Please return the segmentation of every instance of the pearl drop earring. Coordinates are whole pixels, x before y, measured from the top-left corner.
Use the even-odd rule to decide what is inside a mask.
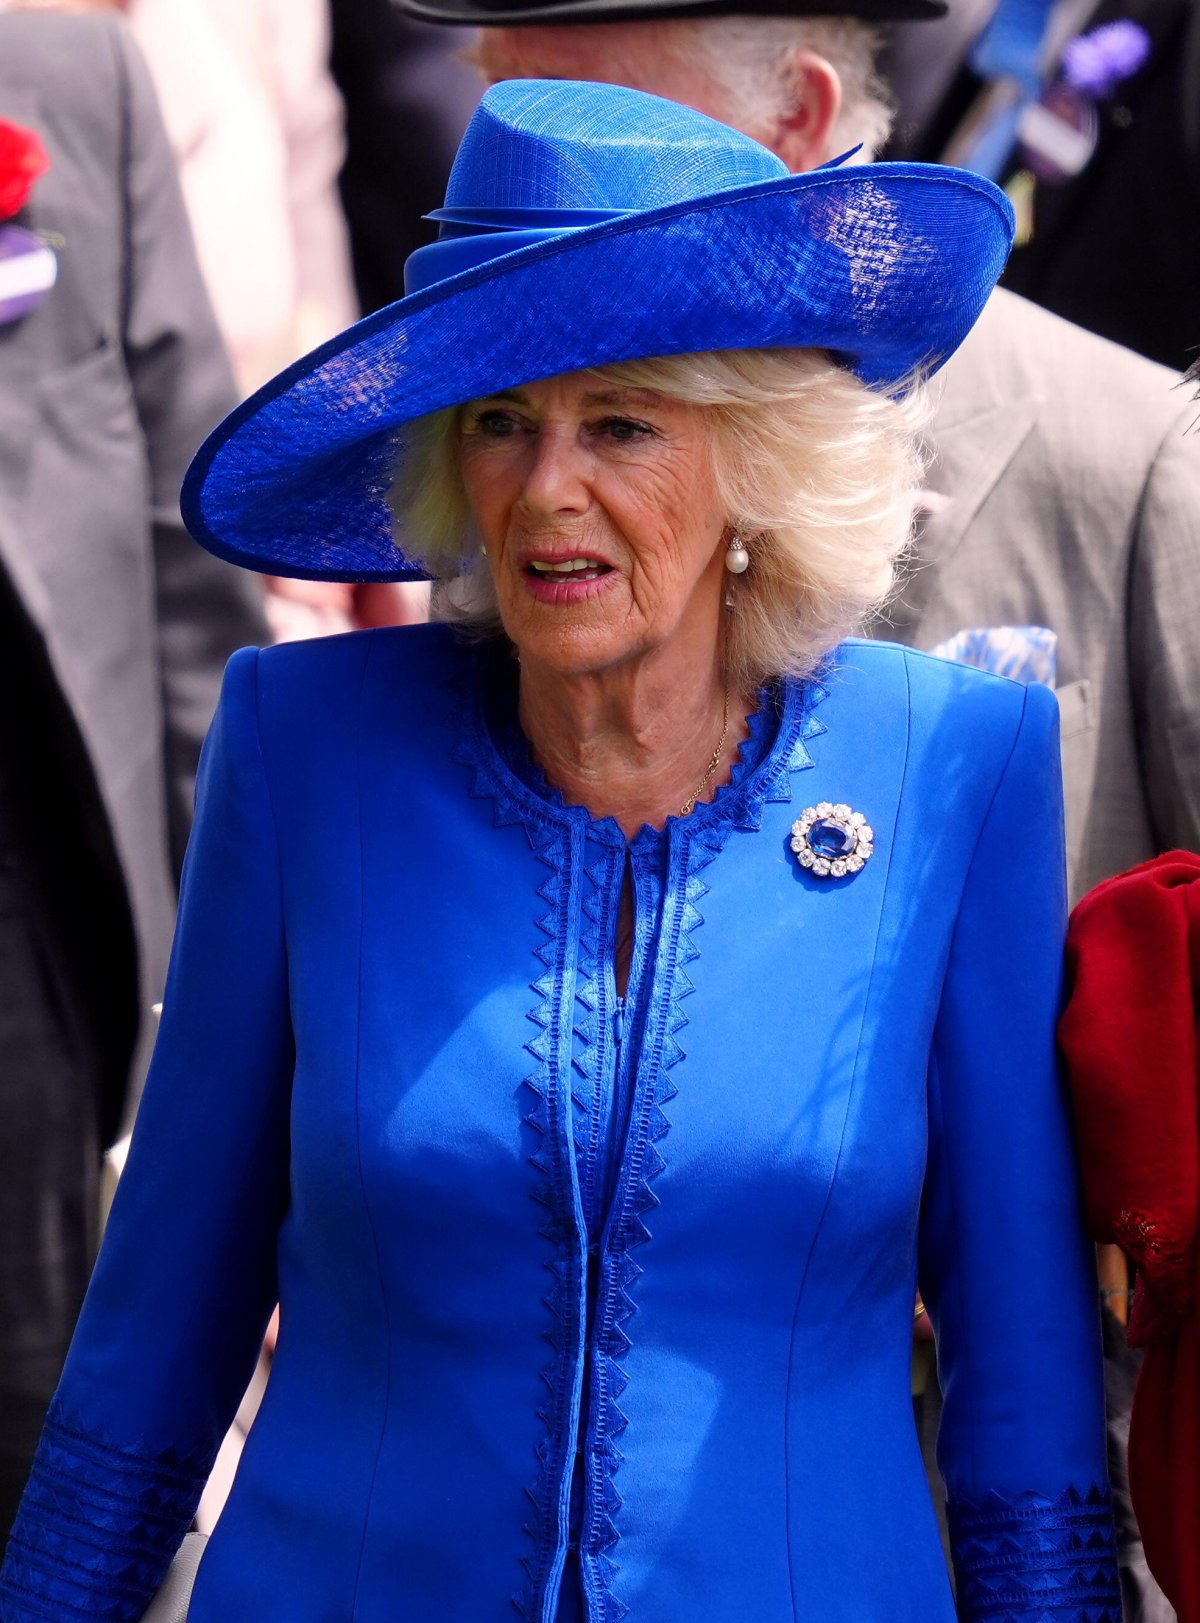
[[[739,535],[736,531],[731,534],[725,559],[725,567],[731,574],[742,574],[747,568],[750,560],[749,553],[742,543]]]

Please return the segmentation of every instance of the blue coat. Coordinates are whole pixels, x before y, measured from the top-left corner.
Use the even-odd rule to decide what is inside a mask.
[[[637,923],[632,974],[646,986],[640,1042],[622,1045],[614,1016],[613,922],[627,855],[619,829],[533,792],[499,754],[481,702],[489,654],[430,628],[353,636],[236,655],[208,745],[157,1055],[107,1239],[0,1582],[2,1623],[137,1619],[181,1535],[279,1292],[282,1332],[265,1403],[197,1581],[189,1623],[553,1623],[564,1570],[580,1575],[587,1623],[947,1623],[956,1616],[913,1425],[908,1378],[914,1293],[919,1279],[938,1333],[946,1409],[940,1445],[958,1564],[960,1619],[1117,1623],[1092,1262],[1081,1230],[1070,1138],[1053,1056],[1065,897],[1054,697],[888,645],[847,643],[819,683],[783,682],[774,737],[758,765],[688,818],[671,821],[661,907]],[[825,799],[865,812],[876,847],[862,871],[835,882],[802,871],[789,847],[791,821]],[[599,1136],[596,1105],[628,1082],[628,1128],[606,1224],[590,1249],[580,1190]]]

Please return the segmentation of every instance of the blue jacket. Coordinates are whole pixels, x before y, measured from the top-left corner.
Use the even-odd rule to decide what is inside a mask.
[[[534,793],[499,754],[481,703],[489,655],[430,629],[366,634],[236,655],[208,744],[158,1050],[107,1238],[0,1581],[2,1623],[134,1621],[163,1574],[246,1382],[277,1292],[283,1328],[265,1401],[195,1587],[190,1623],[553,1623],[570,1543],[587,1623],[945,1623],[956,1616],[914,1431],[908,1378],[917,1280],[937,1328],[946,1407],[940,1446],[958,1565],[958,1617],[980,1623],[1117,1623],[1092,1262],[1080,1226],[1070,1137],[1053,1056],[1065,898],[1054,697],[888,645],[847,643],[819,683],[783,682],[775,738],[756,767],[669,830],[667,880],[652,929],[638,919],[632,972],[648,987],[640,1043],[622,1048],[614,1017],[613,923],[627,854],[617,827]],[[864,811],[876,837],[863,871],[834,882],[801,870],[788,838],[803,807],[828,800]],[[630,1082],[628,1131],[603,1238],[589,1247],[579,1185],[616,1072]]]

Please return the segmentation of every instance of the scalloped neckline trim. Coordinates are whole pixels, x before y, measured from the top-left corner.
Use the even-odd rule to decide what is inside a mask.
[[[581,825],[601,843],[631,845],[649,838],[666,839],[677,828],[691,835],[756,823],[767,799],[777,798],[780,776],[812,763],[804,747],[805,740],[826,729],[810,715],[827,693],[818,678],[780,678],[773,688],[760,689],[759,702],[747,717],[749,732],[737,749],[730,778],[709,801],[699,803],[687,817],[671,814],[659,830],[645,823],[629,841],[612,815],[596,819],[585,805],[567,803],[561,791],[547,781],[514,717],[513,732],[527,753],[530,777],[528,781],[512,766],[494,732],[486,709],[485,680],[499,650],[495,642],[470,649],[467,679],[460,690],[464,703],[465,736],[473,761],[494,797],[526,821],[544,829],[549,820],[565,829]],[[766,738],[774,727],[774,739],[767,745]],[[757,745],[745,758],[748,743]]]

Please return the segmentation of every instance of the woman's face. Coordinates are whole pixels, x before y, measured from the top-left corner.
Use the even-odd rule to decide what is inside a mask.
[[[523,656],[566,675],[601,674],[680,639],[695,651],[714,648],[720,613],[725,516],[718,510],[710,462],[708,424],[703,410],[652,391],[616,386],[594,376],[573,373],[473,401],[462,411],[461,466],[467,499],[487,554],[505,630]]]

